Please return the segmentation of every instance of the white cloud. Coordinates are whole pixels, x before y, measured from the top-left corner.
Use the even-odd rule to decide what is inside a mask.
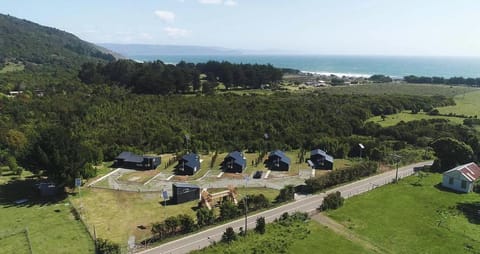
[[[181,37],[185,37],[189,35],[190,33],[190,31],[189,30],[173,27],[167,27],[163,29],[167,34],[170,37],[177,38]]]
[[[175,19],[175,14],[173,12],[161,10],[157,10],[153,13],[155,13],[155,15],[159,17],[163,22],[168,23],[173,23]]]
[[[224,3],[225,5],[230,6],[236,6],[238,3],[236,1],[232,0],[226,0]]]
[[[200,2],[198,3],[205,4],[222,4],[223,2],[223,0],[197,0]]]

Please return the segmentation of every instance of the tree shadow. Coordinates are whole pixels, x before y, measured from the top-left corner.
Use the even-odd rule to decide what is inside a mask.
[[[457,203],[457,209],[463,213],[470,223],[475,224],[480,224],[480,201],[476,202],[472,202],[466,203],[468,202],[462,203]]]
[[[46,181],[42,180],[35,177],[29,177],[31,178],[19,179],[13,179],[6,183],[0,185],[0,205],[7,208],[10,207],[32,207],[37,205],[42,206],[58,203],[66,198],[67,194],[61,191],[56,195],[46,197],[42,197],[38,191],[37,184],[38,184]]]

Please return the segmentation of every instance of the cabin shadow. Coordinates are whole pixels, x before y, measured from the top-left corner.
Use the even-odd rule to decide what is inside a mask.
[[[464,215],[470,223],[479,225],[480,223],[480,201],[476,202],[473,202],[457,203],[457,209],[464,214]]]
[[[447,192],[459,194],[466,194],[466,193],[453,190],[454,189],[447,188],[441,185],[443,184],[439,183],[433,186],[435,187],[435,188],[443,192]]]
[[[40,180],[33,176],[34,177],[27,177],[24,179],[14,179],[4,184],[0,185],[0,204],[4,207],[32,207],[37,205],[42,206],[53,204],[61,201],[67,198],[67,194],[59,190],[58,194],[45,197],[41,196],[37,187],[37,185],[45,181]]]

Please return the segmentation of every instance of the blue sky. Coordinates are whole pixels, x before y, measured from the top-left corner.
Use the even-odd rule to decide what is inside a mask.
[[[415,55],[480,56],[480,31],[477,27],[480,22],[480,1],[474,0],[423,0],[419,1],[409,0],[253,0],[80,0],[0,0],[0,12],[71,32],[85,40],[97,43],[134,43],[213,46],[239,49],[262,50],[283,50],[290,53],[335,54],[387,55]]]

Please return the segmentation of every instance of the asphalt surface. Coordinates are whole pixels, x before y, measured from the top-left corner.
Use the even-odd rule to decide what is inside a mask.
[[[390,183],[395,180],[396,171],[393,170],[344,185],[335,188],[323,193],[305,196],[297,196],[295,201],[248,217],[247,229],[254,229],[257,217],[265,217],[266,223],[271,222],[286,212],[291,213],[297,211],[311,213],[316,211],[326,194],[333,192],[340,191],[344,198],[348,198],[374,189],[380,186]],[[176,254],[187,253],[191,251],[201,249],[210,245],[215,241],[220,241],[222,235],[227,227],[232,227],[237,233],[240,227],[245,227],[245,219],[243,218],[190,235],[174,241],[169,242],[153,248],[139,252],[143,254],[159,254],[167,253]],[[415,173],[415,168],[427,165],[431,165],[432,161],[427,161],[406,166],[398,169],[398,175],[399,179],[409,176]]]

